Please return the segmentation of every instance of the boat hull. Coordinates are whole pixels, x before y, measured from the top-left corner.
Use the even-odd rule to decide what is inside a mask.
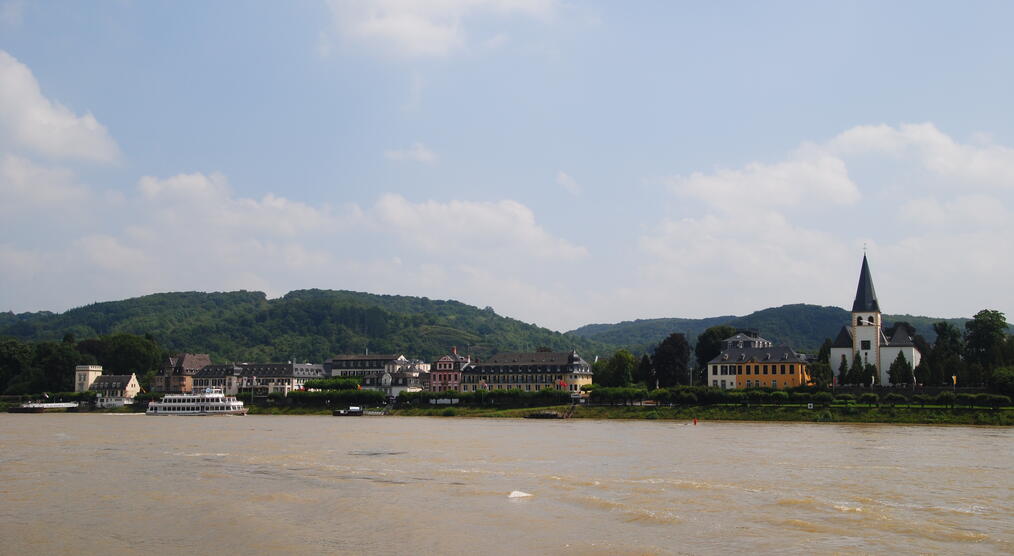
[[[224,411],[216,412],[157,412],[147,411],[145,414],[155,416],[233,416],[237,415],[241,416],[247,414],[248,408],[237,410]]]

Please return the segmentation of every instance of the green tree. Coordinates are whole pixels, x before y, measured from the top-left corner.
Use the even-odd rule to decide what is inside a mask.
[[[16,377],[29,369],[34,355],[34,349],[31,345],[12,338],[2,338],[0,341],[0,392],[5,392],[10,382]]]
[[[104,356],[99,360],[107,373],[114,374],[129,374],[133,372],[143,374],[158,368],[162,358],[162,352],[159,346],[152,340],[132,334],[116,334],[102,339],[104,344]]]
[[[73,345],[61,342],[44,342],[36,345],[33,366],[42,372],[43,383],[35,386],[43,391],[65,392],[74,390],[74,370],[77,365],[85,361],[85,357],[76,350]]]
[[[937,335],[937,339],[929,356],[930,377],[927,384],[938,385],[948,385],[952,383],[951,376],[953,375],[958,377],[960,383],[964,384],[967,377],[966,365],[962,358],[964,350],[964,340],[960,331],[954,326],[946,322],[934,323],[933,328]]]
[[[838,367],[838,383],[842,385],[849,384],[849,367],[846,355],[842,354],[840,363]]]
[[[834,395],[826,391],[815,393],[812,399],[814,403],[820,404],[824,406],[829,406],[835,399]]]
[[[889,380],[891,384],[911,384],[913,377],[913,370],[911,365],[900,351],[888,370]]]
[[[647,354],[643,354],[641,359],[635,372],[634,379],[635,383],[647,385],[654,383],[654,371],[651,359]]]
[[[628,386],[633,382],[633,375],[637,365],[637,361],[633,355],[627,349],[620,349],[614,353],[612,357],[607,361],[606,365],[611,383],[607,386],[619,386],[623,387]]]
[[[943,391],[938,394],[935,399],[935,403],[942,405],[946,405],[951,408],[953,408],[956,400],[956,396],[954,392],[948,391]]]
[[[1004,395],[1014,396],[1014,366],[1002,367],[994,370],[991,377],[990,386],[994,391]]]
[[[699,335],[695,344],[694,351],[694,355],[697,365],[697,369],[701,369],[706,370],[707,363],[716,357],[721,353],[722,345],[722,341],[734,335],[737,329],[727,325],[717,325],[709,328]]]
[[[878,371],[875,365],[868,363],[863,367],[862,378],[862,384],[867,386],[881,383]]]
[[[968,393],[961,393],[956,395],[956,401],[957,403],[966,405],[968,408],[972,408],[976,401],[976,395]]]
[[[1007,339],[1006,331],[1009,326],[1003,312],[984,309],[976,314],[973,319],[965,323],[966,332],[965,339],[965,360],[976,363],[981,367],[983,376],[978,377],[987,381],[995,368],[1003,364],[1004,356],[1004,345]]]
[[[614,382],[609,368],[607,359],[597,359],[592,364],[593,379],[594,383],[606,387],[612,387]]]
[[[854,356],[852,363],[847,374],[847,380],[846,384],[859,385],[864,384],[865,373],[860,352],[857,351]]]
[[[830,362],[830,355],[832,344],[832,340],[829,338],[825,338],[818,352],[817,361],[822,363],[829,364]]]
[[[656,349],[653,359],[656,375],[657,384],[647,386],[670,387],[679,384],[689,384],[690,380],[688,365],[690,357],[690,346],[683,333],[673,333],[660,343]]]
[[[811,377],[816,385],[821,388],[825,387],[831,384],[832,379],[832,375],[830,367],[826,362],[819,362],[819,361],[810,365]]]
[[[907,399],[903,394],[897,393],[892,392],[887,394],[884,399],[892,408],[897,404],[902,403],[907,403]]]

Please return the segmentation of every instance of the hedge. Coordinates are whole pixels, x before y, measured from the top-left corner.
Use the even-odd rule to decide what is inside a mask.
[[[309,380],[303,385],[306,390],[322,390],[326,391],[345,390],[354,390],[359,388],[361,383],[361,378],[357,377],[351,377],[347,378],[334,378]]]
[[[537,391],[523,391],[519,389],[510,389],[482,390],[471,392],[446,391],[442,392],[429,391],[411,392],[400,392],[396,402],[399,407],[435,407],[431,400],[448,399],[458,400],[456,405],[472,407],[513,408],[535,407],[566,404],[571,402],[571,395],[570,391],[548,388]]]
[[[376,390],[341,389],[343,390],[302,391],[291,391],[286,398],[288,404],[297,407],[321,407],[360,406],[379,406],[385,403],[386,397],[383,392]]]

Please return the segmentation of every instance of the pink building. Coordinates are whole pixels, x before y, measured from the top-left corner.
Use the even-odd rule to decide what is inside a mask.
[[[461,380],[461,373],[464,366],[470,363],[470,357],[459,355],[456,347],[452,347],[451,354],[446,355],[431,364],[429,376],[429,384],[427,389],[431,391],[437,391],[458,390]]]

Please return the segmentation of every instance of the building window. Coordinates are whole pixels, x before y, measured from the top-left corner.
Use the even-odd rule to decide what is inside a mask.
[[[862,340],[861,343],[861,349],[864,350],[870,350],[871,348],[871,342],[868,340]]]

